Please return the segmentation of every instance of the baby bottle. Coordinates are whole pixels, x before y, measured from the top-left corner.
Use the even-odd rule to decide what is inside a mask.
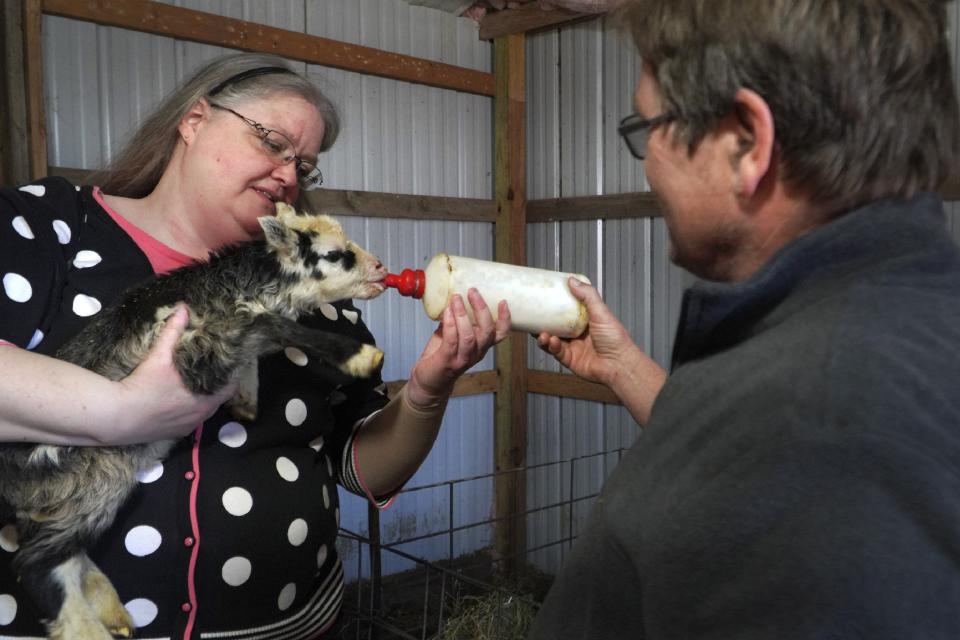
[[[544,331],[559,337],[577,337],[586,329],[588,322],[587,308],[569,292],[568,278],[574,277],[590,285],[587,276],[468,258],[440,253],[433,257],[424,270],[405,269],[399,274],[389,274],[384,281],[385,286],[396,288],[402,295],[421,299],[427,315],[433,320],[438,320],[454,294],[462,295],[469,318],[474,321],[473,312],[466,295],[469,288],[476,288],[483,297],[495,318],[500,300],[506,300],[510,308],[512,329],[537,334]]]

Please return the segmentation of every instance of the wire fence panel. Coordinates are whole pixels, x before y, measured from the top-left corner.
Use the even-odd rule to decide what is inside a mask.
[[[334,636],[345,638],[431,638],[440,640],[496,638],[506,640],[523,639],[554,576],[541,570],[543,556],[561,557],[577,537],[603,483],[598,483],[594,491],[583,492],[580,476],[615,467],[625,449],[616,449],[545,463],[414,486],[403,490],[397,500],[415,499],[418,494],[431,494],[433,504],[445,495],[447,513],[442,525],[407,536],[392,527],[382,527],[379,513],[371,507],[366,528],[370,535],[341,527],[338,547],[346,563],[345,572],[359,578],[348,585],[341,625]],[[542,476],[566,486],[561,499],[532,505],[521,513],[479,519],[465,497],[474,494],[473,484],[491,486],[498,475],[525,474],[527,478]],[[538,527],[538,543],[511,557],[496,557],[490,547],[466,552],[459,539],[476,540],[476,530],[491,532],[500,522],[516,517],[525,518],[528,529]],[[429,559],[420,552],[424,549],[434,550],[446,547],[446,557]],[[383,566],[405,565],[407,570],[384,576]],[[506,566],[517,567],[507,575]]]

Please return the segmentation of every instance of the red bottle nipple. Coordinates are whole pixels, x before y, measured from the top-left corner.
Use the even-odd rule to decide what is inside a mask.
[[[419,299],[423,296],[426,284],[424,271],[420,270],[404,269],[399,275],[393,274],[388,274],[383,281],[385,286],[396,288],[401,295],[412,297]]]

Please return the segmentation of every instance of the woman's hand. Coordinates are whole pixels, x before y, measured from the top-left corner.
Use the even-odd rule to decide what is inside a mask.
[[[426,407],[443,402],[450,394],[457,378],[482,359],[490,348],[504,339],[510,331],[510,313],[506,302],[501,302],[495,320],[482,297],[476,289],[471,288],[468,292],[468,300],[472,307],[476,321],[475,326],[470,322],[462,297],[455,294],[448,308],[444,310],[440,324],[429,340],[420,358],[413,367],[407,386],[407,398],[415,406]]]
[[[146,359],[126,379],[115,381],[68,362],[12,346],[0,347],[0,377],[4,382],[0,387],[0,441],[69,445],[124,445],[181,437],[188,434],[212,414],[232,393],[232,386],[208,396],[192,394],[185,386],[174,364],[174,349],[187,324],[187,308],[181,305],[168,319]]]
[[[655,399],[666,380],[667,373],[636,345],[625,328],[603,301],[595,288],[575,278],[570,278],[568,283],[572,294],[586,306],[589,318],[588,329],[580,336],[573,339],[562,339],[544,332],[537,336],[538,347],[550,354],[575,374],[587,380],[603,384],[611,388],[641,425],[646,423]]]
[[[232,396],[235,385],[231,384],[211,395],[193,394],[184,384],[174,362],[175,347],[190,321],[186,305],[179,304],[168,318],[147,357],[125,378],[116,383],[119,390],[117,406],[118,414],[115,431],[108,436],[112,444],[138,443],[186,436],[216,412],[220,405]]]

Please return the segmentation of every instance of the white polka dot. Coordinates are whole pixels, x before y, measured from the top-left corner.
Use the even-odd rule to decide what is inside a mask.
[[[45,186],[41,185],[27,185],[19,188],[19,190],[32,194],[38,197],[43,197],[45,194]]]
[[[324,508],[329,509],[330,507],[330,498],[329,491],[327,485],[323,485],[322,490],[322,495],[324,506]]]
[[[222,426],[218,433],[218,438],[221,443],[232,448],[237,448],[245,444],[247,437],[247,431],[239,422],[231,421]]]
[[[289,401],[285,408],[285,416],[289,424],[293,426],[300,426],[306,420],[307,414],[307,408],[305,403],[301,399],[294,398]]]
[[[236,516],[243,516],[250,512],[252,508],[253,500],[251,494],[245,489],[238,487],[233,487],[224,492],[222,499],[223,506],[229,514]]]
[[[323,436],[319,436],[313,440],[308,445],[317,452],[319,453],[323,447],[325,442]]]
[[[236,556],[227,560],[222,567],[221,574],[225,583],[234,587],[242,585],[250,578],[252,570],[252,565],[248,559],[240,556]]]
[[[382,395],[387,395],[387,391],[388,391],[386,383],[381,383],[381,384],[374,388],[374,391]]]
[[[318,569],[323,567],[327,559],[328,555],[328,550],[327,545],[323,544],[320,548],[317,554],[317,565]]]
[[[0,529],[0,549],[11,553],[17,551],[19,546],[18,532],[14,524],[9,524]]]
[[[328,475],[333,478],[334,472],[333,465],[330,457],[329,456],[325,456]]]
[[[359,313],[356,311],[348,309],[344,309],[341,313],[346,318],[353,324],[357,324]]]
[[[75,191],[79,192],[81,191],[81,187],[80,185],[76,185],[75,187]]]
[[[14,230],[21,236],[27,239],[34,239],[35,236],[31,228],[23,216],[17,216],[12,223]]]
[[[30,341],[27,346],[27,349],[30,350],[34,349],[38,346],[45,336],[45,335],[41,330],[37,329],[32,336]]]
[[[277,603],[280,611],[284,611],[292,605],[296,595],[296,585],[293,583],[288,583],[280,592]]]
[[[16,618],[18,606],[14,597],[8,594],[0,594],[0,625],[8,625]]]
[[[156,604],[150,600],[143,598],[138,598],[125,603],[124,606],[133,620],[134,624],[137,628],[144,627],[151,623],[156,619],[158,612],[158,608]]]
[[[338,320],[338,314],[336,308],[332,305],[328,303],[322,303],[319,309],[323,315],[330,320],[334,321]]]
[[[335,509],[335,523],[338,528],[340,524],[340,511],[339,507]]]
[[[306,539],[308,532],[308,526],[306,521],[298,518],[289,525],[287,533],[288,539],[291,545],[296,546],[300,546]]]
[[[58,219],[53,221],[52,225],[58,239],[58,242],[63,245],[69,244],[72,234],[69,225],[63,221]]]
[[[163,475],[164,469],[162,461],[158,461],[148,467],[139,470],[136,475],[138,481],[143,484],[149,484],[159,479]]]
[[[16,302],[27,302],[32,296],[32,288],[29,282],[22,276],[16,273],[8,273],[3,276],[3,284],[6,295],[12,300]]]
[[[94,315],[100,311],[102,307],[100,301],[93,297],[82,294],[77,294],[74,298],[72,307],[73,311],[77,316],[86,317]]]
[[[95,266],[101,262],[102,258],[97,252],[89,250],[82,250],[77,253],[73,261],[73,265],[78,269],[89,268]]]
[[[140,557],[150,555],[158,549],[162,541],[162,536],[158,530],[148,525],[140,525],[130,530],[127,534],[124,541],[127,551],[133,555]]]
[[[305,353],[300,349],[293,347],[288,347],[284,349],[285,356],[294,364],[300,366],[304,366],[308,363],[308,359]]]
[[[276,460],[276,467],[279,474],[283,479],[289,482],[293,482],[297,480],[299,476],[299,471],[296,465],[288,458],[281,456]]]

